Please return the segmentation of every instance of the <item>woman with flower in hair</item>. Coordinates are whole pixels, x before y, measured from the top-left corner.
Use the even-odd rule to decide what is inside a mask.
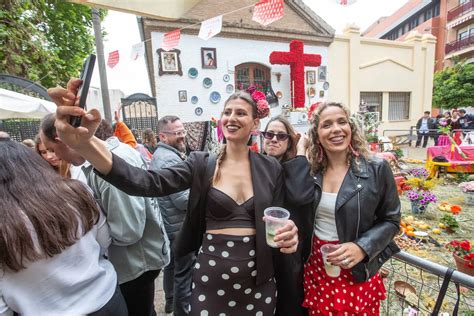
[[[351,118],[348,109],[339,103],[324,103],[316,108],[312,115],[308,149],[306,153],[309,159],[310,171],[303,173],[293,173],[293,177],[285,179],[287,190],[294,192],[288,195],[294,202],[303,205],[311,205],[310,210],[314,227],[311,245],[307,247],[303,246],[304,257],[308,258],[304,266],[304,288],[305,294],[304,305],[312,315],[379,315],[380,300],[385,299],[385,289],[378,270],[387,259],[399,250],[392,240],[399,230],[400,216],[400,203],[392,172],[388,163],[384,160],[368,156],[367,145],[357,126]],[[312,180],[314,192],[312,199],[299,198],[299,193],[307,189],[307,184]],[[325,259],[322,255],[325,248],[330,248]],[[298,149],[298,155],[304,155],[306,151]]]
[[[93,135],[100,121],[100,113],[94,109],[87,112],[74,105],[77,101],[76,94],[80,81],[72,79],[68,85],[68,90],[59,87],[48,90],[58,106],[56,125],[59,137],[78,152],[93,165],[103,178],[128,194],[153,197],[169,195],[190,188],[186,218],[175,242],[175,256],[181,256],[198,251],[197,261],[193,275],[193,286],[190,315],[214,315],[221,313],[232,315],[273,315],[276,301],[276,286],[274,278],[272,249],[266,244],[263,212],[266,207],[282,205],[282,168],[275,159],[249,151],[248,143],[251,132],[258,128],[260,119],[268,114],[268,110],[247,92],[235,92],[225,103],[221,118],[225,144],[216,158],[205,152],[193,152],[185,162],[165,169],[148,171],[133,167],[108,151]],[[298,243],[297,227],[290,219],[287,224],[278,231],[274,239],[281,253],[294,253]],[[82,115],[82,126],[74,129],[69,123],[69,115]]]

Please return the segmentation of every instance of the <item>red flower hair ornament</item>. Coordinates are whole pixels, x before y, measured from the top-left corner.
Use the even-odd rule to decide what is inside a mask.
[[[246,90],[251,96],[257,106],[257,116],[260,120],[268,116],[270,111],[269,105],[267,101],[266,102],[266,97],[264,93],[260,91],[257,90],[255,86],[254,87],[253,85],[246,89]]]

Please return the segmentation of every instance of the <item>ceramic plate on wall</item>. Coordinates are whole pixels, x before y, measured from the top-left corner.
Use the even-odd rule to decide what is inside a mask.
[[[191,67],[188,71],[188,76],[191,78],[196,78],[198,75],[198,71],[197,69],[193,67],[192,69]]]
[[[281,91],[277,91],[276,94],[276,95],[279,99],[282,98],[283,94]]]
[[[212,85],[212,79],[211,79],[208,77],[207,77],[203,79],[203,86],[206,88],[210,88]]]
[[[198,116],[202,115],[203,111],[204,110],[200,107],[197,107],[195,110],[195,114]]]
[[[191,103],[194,104],[198,103],[198,99],[199,100],[197,96],[193,96],[191,99]]]
[[[327,82],[324,82],[323,87],[324,90],[328,90],[329,86],[329,82],[325,81]]]
[[[230,79],[230,75],[229,74],[225,74],[223,77],[223,80],[224,82],[228,82]]]
[[[232,84],[228,84],[226,87],[226,92],[229,93],[229,94],[234,92],[234,86]]]
[[[221,96],[219,92],[215,91],[213,91],[210,95],[210,101],[215,104],[219,102],[221,100]]]

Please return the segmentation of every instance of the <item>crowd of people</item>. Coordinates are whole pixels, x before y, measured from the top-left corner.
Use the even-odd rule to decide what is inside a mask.
[[[323,103],[312,114],[309,135],[299,135],[284,117],[273,117],[262,130],[263,154],[249,150],[249,138],[260,129],[260,120],[268,114],[252,93],[241,91],[232,94],[225,103],[220,120],[224,137],[219,153],[193,152],[186,156],[186,131],[178,116],[164,116],[157,123],[158,136],[146,129],[141,145],[122,121],[110,126],[94,108],[88,112],[74,105],[80,80],[72,79],[66,89],[59,87],[48,90],[58,109],[42,120],[38,137],[31,149],[0,134],[0,216],[4,219],[0,235],[0,315],[157,315],[154,308],[155,280],[163,269],[165,312],[184,315],[378,315],[381,300],[385,299],[385,289],[378,271],[382,264],[399,250],[392,240],[399,229],[400,205],[395,183],[388,162],[368,154],[366,142],[346,107],[338,103]],[[289,210],[290,217],[272,238],[277,248],[267,245],[264,210],[276,206]],[[69,116],[82,116],[82,125],[74,129],[69,123]],[[328,246],[334,250],[325,257],[322,249]],[[340,271],[335,276],[328,269]]]
[[[461,109],[457,110],[447,111],[443,114],[439,114],[435,117],[430,116],[430,111],[425,111],[423,116],[418,120],[416,126],[417,136],[416,147],[421,147],[426,148],[429,138],[432,137],[434,141],[434,145],[437,147],[439,138],[444,133],[438,129],[440,126],[449,128],[449,133],[457,144],[461,144],[463,137],[469,132],[474,130],[474,116],[467,113],[465,109]]]

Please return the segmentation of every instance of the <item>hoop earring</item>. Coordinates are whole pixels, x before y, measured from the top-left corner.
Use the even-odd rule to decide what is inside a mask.
[[[358,157],[360,156],[360,153],[354,149],[352,145],[352,140],[350,144],[349,143],[349,148],[351,151],[353,155],[353,156]]]
[[[318,144],[318,149],[317,162],[320,163],[323,161],[324,155],[324,150],[322,146],[320,145],[322,144]]]

